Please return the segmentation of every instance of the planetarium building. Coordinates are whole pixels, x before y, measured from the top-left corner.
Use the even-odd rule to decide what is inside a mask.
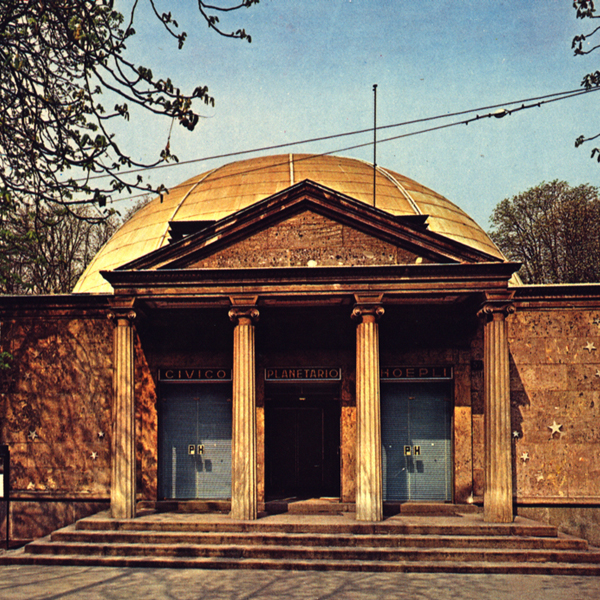
[[[600,461],[600,286],[522,286],[515,275],[520,265],[507,261],[483,230],[453,202],[401,174],[348,157],[295,154],[256,158],[225,165],[188,180],[140,209],[97,254],[69,296],[0,297],[1,350],[12,354],[12,367],[0,375],[0,442],[10,448],[13,529],[30,538],[109,506],[114,518],[134,518],[139,506],[184,506],[188,502],[230,512],[232,519],[254,519],[270,506],[298,499],[325,499],[355,513],[357,521],[380,521],[385,511],[407,502],[481,505],[487,522],[511,522],[518,512],[551,521],[570,518],[576,525],[598,519]]]

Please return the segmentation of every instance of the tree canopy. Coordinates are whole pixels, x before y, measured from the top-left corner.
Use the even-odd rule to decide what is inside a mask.
[[[538,284],[600,282],[600,201],[597,188],[587,184],[571,187],[566,182],[556,180],[549,183],[544,182],[518,195],[502,200],[495,208],[490,219],[492,226],[490,236],[509,260],[520,262],[524,265],[519,273],[524,282]]]
[[[111,126],[116,119],[129,120],[131,108],[135,106],[151,114],[169,119],[190,130],[194,129],[199,119],[198,104],[214,104],[206,85],[198,85],[193,90],[183,91],[171,80],[156,77],[150,65],[137,64],[128,58],[127,43],[136,34],[135,23],[139,0],[123,2],[130,12],[124,14],[115,9],[112,0],[20,0],[0,2],[0,203],[0,209],[8,210],[22,202],[44,202],[66,205],[94,202],[103,207],[110,195],[125,189],[148,189],[139,176],[130,181],[120,174],[124,168],[153,166],[137,162],[124,151]],[[260,0],[242,0],[236,5],[211,5],[198,0],[199,13],[209,28],[224,36],[252,40],[243,28],[230,33],[221,28],[218,14],[256,5]],[[158,0],[145,0],[169,35],[182,47],[187,38],[172,14],[158,11]],[[167,139],[164,148],[153,164],[174,159]]]
[[[87,265],[120,224],[121,220],[115,212],[100,222],[95,221],[95,210],[89,206],[80,206],[67,210],[64,206],[28,205],[23,204],[0,215],[0,291],[5,294],[53,294],[70,292]]]
[[[142,168],[177,159],[170,148],[170,133],[161,152],[150,165],[135,161],[123,148],[122,138],[115,134],[116,121],[127,122],[134,109],[194,131],[203,106],[215,104],[205,84],[184,92],[172,79],[156,77],[151,65],[136,64],[128,55],[127,44],[135,34],[136,14],[144,2],[180,50],[187,39],[171,12],[160,12],[158,0],[124,0],[120,3],[128,12],[117,11],[112,0],[21,0],[0,2],[0,293],[57,293],[70,291],[80,273],[118,223],[111,210],[101,210],[115,193],[136,189],[160,194],[163,186],[151,187],[140,176],[124,173],[132,168]],[[223,0],[214,5],[198,0],[199,19],[220,36],[252,41],[243,28],[230,32],[221,27],[218,15],[250,7],[260,0]]]

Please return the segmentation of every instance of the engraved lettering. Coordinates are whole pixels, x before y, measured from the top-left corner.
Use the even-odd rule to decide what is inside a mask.
[[[444,366],[401,366],[382,367],[380,370],[380,377],[384,380],[401,380],[412,379],[417,380],[452,379],[453,375],[453,368]]]

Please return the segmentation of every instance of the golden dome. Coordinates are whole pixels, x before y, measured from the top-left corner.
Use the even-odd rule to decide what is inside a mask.
[[[368,204],[372,204],[373,168],[371,163],[346,157],[300,154],[291,154],[255,158],[231,163],[196,176],[173,188],[162,199],[156,198],[137,212],[120,228],[97,254],[80,278],[74,289],[74,293],[111,293],[112,287],[99,273],[103,270],[112,270],[169,243],[169,221],[216,221],[304,180],[308,179]],[[429,214],[428,224],[430,230],[503,260],[502,254],[482,229],[463,211],[444,197],[408,178],[385,168],[377,167],[376,187],[376,207],[395,215]]]

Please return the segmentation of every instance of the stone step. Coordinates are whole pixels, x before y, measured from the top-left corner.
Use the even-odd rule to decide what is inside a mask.
[[[43,540],[29,544],[26,548],[26,553],[37,554],[71,555],[125,556],[184,557],[209,557],[243,559],[312,560],[387,561],[413,561],[422,560],[436,562],[444,561],[465,562],[541,562],[591,563],[600,565],[600,552],[569,550],[473,548],[448,548],[366,547],[306,546],[233,545],[229,544],[216,545],[186,544],[123,543],[55,542]]]
[[[355,504],[343,502],[336,498],[327,499],[323,498],[303,499],[290,498],[292,499],[271,500],[258,505],[259,512],[266,514],[279,514],[283,513],[296,514],[332,514],[355,513],[356,509]],[[384,515],[391,516],[399,514],[406,515],[426,515],[444,516],[460,514],[472,514],[481,513],[481,508],[474,504],[457,504],[434,502],[387,502],[383,504]],[[205,500],[164,500],[160,501],[141,501],[136,504],[137,512],[150,510],[161,513],[169,512],[190,513],[215,513],[228,514],[231,509],[231,501]]]
[[[489,562],[429,561],[421,559],[414,561],[394,561],[306,560],[240,559],[195,557],[161,557],[60,555],[39,555],[22,552],[0,555],[0,564],[29,564],[63,566],[91,566],[164,568],[230,569],[286,570],[296,570],[376,572],[457,573],[526,574],[600,576],[600,565],[593,563],[544,563],[524,561],[520,562]]]
[[[84,542],[100,544],[119,543],[220,545],[227,544],[275,546],[318,546],[357,547],[458,548],[498,548],[571,550],[587,550],[588,546],[585,540],[569,537],[552,538],[495,536],[453,536],[407,535],[323,534],[267,532],[195,532],[147,531],[143,532],[122,530],[113,531],[77,530],[72,527],[53,532],[51,539],[53,543]]]
[[[350,515],[272,515],[253,521],[234,521],[222,514],[163,513],[150,511],[130,520],[113,520],[105,513],[89,517],[28,545],[24,550],[0,555],[0,564],[43,564],[131,566],[230,569],[267,569],[440,572],[485,573],[524,573],[586,575],[600,575],[600,549],[590,549],[585,541],[558,533],[555,528],[518,517],[510,524],[485,524],[481,515],[403,516],[392,517],[378,523],[357,522]]]
[[[288,522],[270,522],[262,520],[252,521],[234,521],[228,520],[204,521],[167,519],[163,520],[145,520],[141,519],[119,520],[96,518],[83,519],[76,524],[77,530],[132,531],[208,532],[215,531],[230,533],[266,532],[332,534],[396,535],[467,536],[504,536],[557,537],[557,531],[555,527],[535,523],[527,524],[484,524],[469,522],[462,522],[460,518],[447,520],[452,522],[434,524],[428,523],[425,517],[420,523],[408,522],[393,517],[382,523],[358,523],[353,521],[346,523]]]

